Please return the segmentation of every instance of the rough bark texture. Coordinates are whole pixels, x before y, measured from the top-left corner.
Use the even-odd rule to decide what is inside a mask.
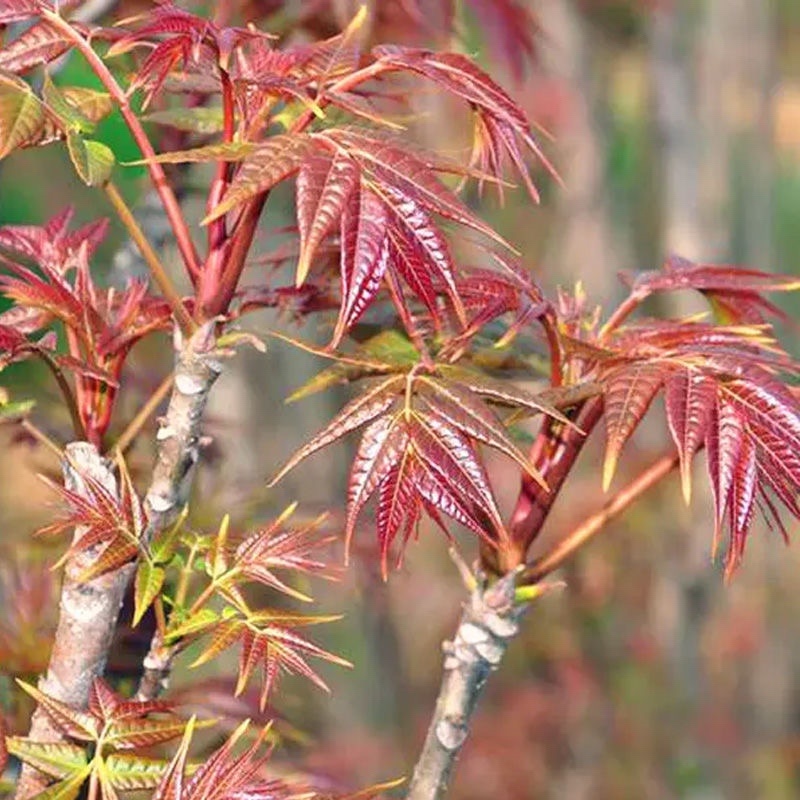
[[[214,349],[214,323],[205,323],[183,347],[178,333],[176,342],[177,358],[173,390],[166,414],[162,419],[157,435],[158,453],[151,484],[145,498],[145,507],[148,517],[147,540],[172,522],[188,500],[194,469],[200,454],[200,425],[211,388],[222,370],[222,365]],[[155,641],[144,663],[144,670],[137,697],[142,698],[155,697],[165,686],[173,656],[163,657],[160,648],[160,640]]]
[[[148,522],[146,534],[147,540],[172,522],[188,499],[194,468],[199,459],[200,449],[200,425],[211,388],[222,370],[222,364],[215,349],[214,322],[206,323],[184,344],[179,333],[176,333],[176,363],[173,389],[167,411],[161,420],[157,434],[157,457],[150,486],[145,496],[145,506]]]
[[[463,613],[453,641],[444,643],[444,674],[435,709],[410,785],[407,800],[437,800],[445,796],[456,759],[468,735],[470,719],[490,673],[497,668],[503,657],[509,642],[519,631],[519,619],[524,608],[514,603],[516,573],[510,573],[486,589],[479,587],[473,591]]]
[[[98,555],[93,548],[78,553],[68,561],[65,567],[60,603],[59,619],[48,671],[39,683],[40,690],[72,706],[84,709],[88,703],[89,692],[93,679],[102,674],[126,589],[132,574],[132,565],[89,581],[81,581],[80,576]],[[100,456],[94,445],[84,442],[75,442],[67,445],[62,466],[66,488],[76,492],[84,490],[83,474],[91,477],[116,494],[117,485],[109,462]],[[30,766],[24,764],[18,784],[16,797],[20,800],[34,796],[45,788],[50,779]],[[63,738],[42,709],[37,708],[32,718],[29,737],[43,741],[59,741]],[[87,529],[80,527],[75,530],[73,542],[78,542]]]
[[[157,436],[157,457],[150,486],[144,499],[148,522],[144,536],[146,542],[172,522],[187,500],[194,468],[199,458],[201,421],[210,389],[223,368],[214,349],[214,323],[206,323],[185,344],[177,334],[174,387],[166,413],[161,421]],[[66,564],[59,621],[47,675],[40,683],[40,689],[77,708],[86,708],[92,679],[102,674],[124,596],[136,568],[133,563],[88,582],[80,582],[79,577],[97,554],[90,551],[77,555]],[[80,474],[89,474],[116,491],[116,482],[108,464],[89,443],[78,442],[67,445],[64,469],[66,486],[80,491]],[[28,767],[24,767],[17,789],[16,800],[26,800],[41,791],[48,783],[48,778]],[[46,714],[37,708],[33,717],[29,737],[46,741],[56,741],[61,738],[51,725]],[[79,539],[84,531],[77,529],[74,536]]]

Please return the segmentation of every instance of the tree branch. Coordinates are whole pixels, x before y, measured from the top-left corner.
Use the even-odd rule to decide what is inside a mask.
[[[523,583],[536,583],[557,569],[573,554],[608,523],[624,511],[644,493],[679,466],[679,457],[677,453],[670,455],[665,455],[660,458],[605,503],[602,508],[587,518],[554,547],[541,558],[537,560],[525,571]]]
[[[61,593],[59,619],[47,674],[38,682],[40,690],[74,707],[84,708],[88,705],[89,691],[94,678],[102,674],[126,588],[133,572],[133,565],[127,565],[120,570],[102,575],[90,581],[81,581],[80,577],[98,555],[98,547],[78,552],[66,562]],[[87,490],[82,476],[90,476],[116,495],[117,485],[110,462],[100,456],[94,445],[86,442],[73,442],[66,446],[62,467],[66,488],[82,494]],[[51,780],[28,764],[23,764],[15,798],[22,800],[38,795]],[[37,708],[33,714],[29,736],[40,741],[61,741],[63,737],[42,708]],[[79,542],[87,528],[77,527],[74,534],[73,544]]]
[[[200,426],[210,390],[223,368],[215,350],[214,321],[200,327],[186,342],[178,329],[175,334],[176,360],[174,384],[169,404],[157,434],[157,456],[152,478],[144,503],[147,521],[142,544],[146,547],[153,536],[172,522],[186,502],[200,449]],[[84,583],[79,577],[98,555],[95,551],[78,552],[66,564],[58,627],[46,677],[39,684],[41,690],[79,709],[86,709],[92,679],[102,674],[124,596],[135,570],[135,562]],[[116,491],[116,483],[109,463],[99,455],[93,445],[83,442],[67,444],[64,466],[65,482],[69,488],[80,492],[82,474],[89,474]],[[47,777],[25,766],[16,793],[17,800],[25,800],[39,793],[49,783]],[[59,741],[61,737],[41,708],[33,714],[30,736],[41,741]],[[74,533],[77,540],[84,533],[80,528]]]
[[[515,588],[518,571],[506,575],[487,588],[479,586],[472,592],[463,612],[453,641],[444,643],[444,674],[432,720],[410,784],[407,800],[438,800],[444,797],[455,762],[468,735],[470,720],[489,675],[500,663],[511,639],[518,633],[520,617],[525,607],[515,603]]]

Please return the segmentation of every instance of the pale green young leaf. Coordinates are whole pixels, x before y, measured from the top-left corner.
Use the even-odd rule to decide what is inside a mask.
[[[158,595],[164,585],[165,573],[164,568],[146,560],[142,560],[136,572],[135,585],[135,603],[133,619],[132,623],[134,627],[138,625],[142,617]]]
[[[153,788],[158,784],[169,763],[163,760],[125,754],[111,754],[104,761],[104,767],[111,785],[117,790],[123,791],[147,789]]]
[[[37,133],[45,121],[45,108],[25,81],[12,74],[0,71],[0,158],[3,158],[15,149],[36,138]]]
[[[102,186],[107,183],[110,178],[115,162],[114,154],[108,146],[96,140],[84,139],[81,134],[71,129],[67,134],[67,144],[69,155],[78,175],[87,186]]]
[[[219,615],[211,609],[203,608],[174,625],[171,623],[167,631],[167,639],[173,641],[188,635],[199,633],[212,626],[218,621]]]
[[[208,135],[220,133],[223,129],[224,122],[223,111],[220,107],[197,107],[193,108],[175,108],[157,111],[149,114],[143,119],[147,121],[172,127],[180,131]]]
[[[79,86],[60,87],[61,93],[69,104],[93,124],[97,123],[110,114],[114,107],[114,103],[110,95],[106,92]]]
[[[36,795],[36,800],[75,800],[79,797],[82,788],[91,771],[91,767],[87,765],[84,769],[65,780],[59,782],[47,788],[42,792]]]
[[[175,548],[175,544],[182,530],[188,516],[188,506],[185,505],[178,517],[170,527],[156,535],[150,546],[150,554],[154,563],[159,564],[167,564],[172,560]]]
[[[38,742],[25,737],[7,737],[6,741],[8,752],[12,755],[50,776],[57,778],[65,778],[82,770],[88,763],[85,749],[75,744],[60,742]]]
[[[66,130],[86,134],[92,133],[95,127],[94,123],[77,107],[70,102],[60,88],[56,87],[48,73],[46,72],[42,87],[42,98],[48,109],[58,120],[60,125]]]

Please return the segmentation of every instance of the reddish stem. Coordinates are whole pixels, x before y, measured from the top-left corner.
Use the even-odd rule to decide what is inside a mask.
[[[581,406],[574,418],[576,429],[551,420],[545,422],[531,449],[530,458],[534,466],[542,473],[549,487],[549,491],[543,490],[541,486],[529,476],[523,475],[520,491],[509,527],[512,539],[512,550],[503,556],[505,563],[501,564],[502,571],[506,572],[524,562],[529,548],[541,530],[566,478],[573,467],[590,433],[602,416],[603,406],[602,399],[598,397],[587,401]]]
[[[255,234],[259,218],[269,193],[265,192],[249,201],[245,206],[234,231],[229,240],[226,250],[225,266],[215,292],[206,299],[200,297],[200,305],[207,320],[226,312],[238,286]]]
[[[153,184],[160,197],[184,262],[190,274],[199,270],[199,260],[186,223],[178,202],[161,165],[153,160],[156,154],[140,121],[130,107],[127,96],[102,60],[92,48],[88,41],[65,20],[55,13],[44,8],[40,13],[43,18],[73,43],[86,59],[92,69],[117,104],[124,119],[145,160]]]
[[[590,516],[581,523],[561,541],[541,558],[535,561],[524,573],[524,584],[537,583],[557,569],[582,546],[591,538],[605,527],[607,523],[623,512],[644,493],[677,468],[680,462],[677,453],[663,456],[645,470],[636,478],[606,502],[601,509]]]
[[[634,289],[630,294],[617,308],[612,315],[602,327],[599,333],[598,340],[601,343],[606,340],[609,334],[618,328],[623,321],[649,296],[649,292],[642,292]]]
[[[512,546],[509,552],[500,554],[500,572],[506,572],[524,562],[529,548],[540,532],[565,481],[591,432],[602,416],[603,402],[601,396],[584,402],[574,419],[578,429],[566,428],[556,420],[549,419],[544,422],[530,452],[530,461],[544,477],[551,491],[546,492],[529,476],[523,475],[521,487],[509,527],[512,535]],[[602,343],[644,300],[649,294],[634,290],[619,306],[601,329],[598,339]],[[559,385],[563,379],[560,343],[555,318],[546,315],[542,320],[551,352],[551,381],[554,387]]]
[[[544,330],[550,353],[550,374],[551,384],[553,388],[561,386],[563,382],[563,358],[560,338],[558,333],[556,315],[551,309],[541,316],[541,323]]]
[[[201,298],[211,298],[217,292],[224,268],[227,236],[226,216],[223,215],[208,225],[208,257],[201,276],[199,294]],[[224,69],[220,69],[223,109],[223,143],[233,142],[235,128],[235,114],[233,88],[228,74]],[[206,212],[211,213],[221,200],[229,184],[231,168],[227,162],[220,161],[207,198]]]
[[[326,90],[332,92],[339,92],[348,91],[367,81],[396,68],[377,61],[365,67],[344,77]],[[289,131],[290,134],[302,132],[312,122],[315,117],[313,110],[308,110],[297,118]],[[317,94],[315,101],[320,109],[329,103],[325,95],[325,89]]]
[[[207,320],[217,315],[226,313],[240,280],[255,233],[258,221],[268,196],[268,191],[252,198],[244,207],[236,223],[235,229],[228,238],[225,248],[220,249],[220,273],[218,278],[211,277],[210,282],[201,293],[198,305]],[[330,91],[347,91],[391,68],[376,62],[345,77],[330,87]],[[289,130],[290,135],[300,133],[314,120],[314,114],[311,110],[300,115]],[[328,103],[323,93],[315,99],[321,108]]]

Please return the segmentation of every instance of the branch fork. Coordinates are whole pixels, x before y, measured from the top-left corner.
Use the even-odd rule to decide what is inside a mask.
[[[174,521],[187,499],[202,443],[200,428],[209,393],[222,370],[221,352],[217,349],[215,337],[216,321],[208,321],[186,340],[178,328],[175,335],[176,360],[174,384],[168,407],[157,434],[157,457],[150,486],[145,496],[147,524],[141,544],[146,547],[154,535]],[[39,689],[78,709],[86,708],[93,678],[102,675],[124,597],[135,571],[134,561],[87,582],[80,579],[95,556],[90,552],[79,552],[67,562],[62,590],[59,621],[47,675],[40,682]],[[67,445],[62,466],[67,487],[80,492],[82,484],[81,475],[91,475],[115,492],[117,487],[110,462],[102,457],[91,443],[75,442]],[[49,778],[26,764],[17,787],[16,800],[25,800],[41,792],[49,782]],[[58,741],[62,738],[41,707],[34,712],[29,736],[44,741]],[[79,527],[75,532],[76,541],[84,534]]]

